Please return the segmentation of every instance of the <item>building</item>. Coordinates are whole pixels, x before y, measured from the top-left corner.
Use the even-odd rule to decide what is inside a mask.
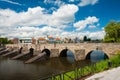
[[[18,44],[19,43],[19,39],[18,38],[15,38],[10,40],[13,44]]]
[[[32,44],[37,44],[37,40],[34,38],[32,38]]]
[[[56,38],[55,41],[57,43],[62,43],[62,42],[61,38]]]
[[[46,39],[43,37],[39,37],[37,41],[38,44],[42,43],[46,43]]]
[[[33,42],[32,38],[20,38],[19,41],[19,43],[26,44],[32,44]]]
[[[47,36],[47,42],[50,43],[55,43],[55,38],[51,36]]]

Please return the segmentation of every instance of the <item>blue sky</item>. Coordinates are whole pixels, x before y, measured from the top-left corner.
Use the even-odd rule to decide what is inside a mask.
[[[104,36],[105,35],[104,28],[111,20],[120,21],[120,9],[119,11],[120,5],[119,6],[120,0],[0,0],[0,32],[1,36],[3,36],[13,38],[17,37],[20,38],[26,37],[26,38],[30,37],[34,37],[37,38],[43,36],[49,35],[57,37],[68,37],[72,38],[77,37],[81,38],[86,35],[87,36],[94,39],[102,39]]]

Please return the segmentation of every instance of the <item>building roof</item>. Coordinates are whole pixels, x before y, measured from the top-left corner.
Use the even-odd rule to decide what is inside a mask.
[[[38,40],[47,40],[43,37],[39,37]]]
[[[48,38],[54,38],[52,36],[48,36]]]
[[[56,38],[56,40],[62,40],[60,38]]]

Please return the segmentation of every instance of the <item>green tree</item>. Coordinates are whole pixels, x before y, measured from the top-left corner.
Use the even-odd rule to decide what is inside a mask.
[[[109,23],[108,23],[106,27],[105,28],[106,35],[105,36],[104,41],[107,42],[120,42],[120,23],[118,22],[113,21]]]
[[[7,39],[9,38],[0,38],[0,43],[5,44],[11,43],[12,42]]]
[[[83,41],[87,41],[87,36],[84,36]]]

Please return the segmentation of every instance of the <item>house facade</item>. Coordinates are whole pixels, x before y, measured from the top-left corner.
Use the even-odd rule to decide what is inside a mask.
[[[41,43],[43,44],[47,42],[46,38],[42,37],[39,37],[37,41],[38,44],[42,44]]]
[[[32,40],[33,42],[32,38],[20,38],[19,41],[19,43],[24,44],[32,44],[33,43]]]

